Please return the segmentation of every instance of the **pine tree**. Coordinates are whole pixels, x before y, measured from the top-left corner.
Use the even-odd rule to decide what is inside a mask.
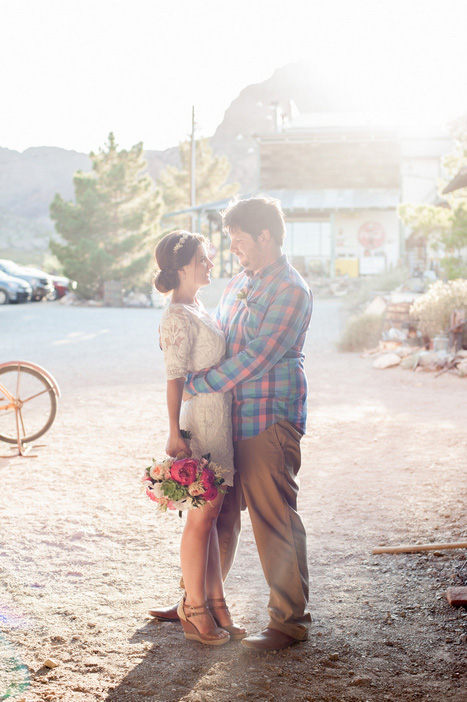
[[[119,150],[114,135],[110,132],[106,145],[96,154],[91,152],[92,169],[90,173],[76,172],[74,179],[75,201],[66,201],[57,193],[50,207],[50,213],[62,242],[52,241],[49,247],[63,265],[65,275],[78,281],[78,291],[86,297],[102,296],[104,281],[119,280],[126,287],[136,287],[149,280],[153,246],[159,234],[159,224],[162,213],[162,201],[159,192],[147,173],[142,142],[127,150]]]
[[[214,156],[207,138],[196,140],[196,163],[195,172],[196,202],[201,204],[226,199],[238,193],[238,183],[226,184],[231,166],[226,156]],[[179,147],[181,167],[168,166],[160,175],[158,183],[161,189],[166,212],[170,213],[186,209],[191,206],[191,141],[184,141]],[[180,216],[168,219],[168,227],[172,229],[179,227],[191,229],[191,218],[186,216]]]

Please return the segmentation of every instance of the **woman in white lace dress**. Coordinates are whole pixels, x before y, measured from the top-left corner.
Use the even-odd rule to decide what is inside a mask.
[[[183,401],[183,388],[187,374],[218,364],[224,357],[226,344],[224,335],[197,298],[198,289],[210,283],[210,272],[213,266],[208,256],[204,236],[178,230],[165,236],[156,247],[156,258],[159,269],[154,285],[160,292],[171,295],[170,303],[163,313],[160,328],[161,344],[164,354],[167,382],[167,402],[169,418],[169,436],[166,447],[167,455],[174,456],[182,452],[199,458],[209,452],[213,461],[223,467],[225,486],[232,486],[234,474],[231,417],[231,392],[200,394]],[[181,542],[181,565],[186,594],[179,604],[178,613],[187,638],[211,645],[217,645],[247,636],[244,629],[233,624],[224,597],[216,523],[224,495],[220,494],[202,508],[189,510]],[[192,437],[189,447],[181,434],[181,429],[191,431]]]

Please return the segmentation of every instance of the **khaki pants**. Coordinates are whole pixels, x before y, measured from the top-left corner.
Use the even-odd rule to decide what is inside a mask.
[[[272,425],[259,435],[234,443],[236,472],[234,487],[228,490],[218,520],[218,532],[223,576],[225,580],[234,560],[241,528],[241,509],[248,508],[258,551],[265,577],[270,589],[268,609],[270,620],[268,625],[301,640],[306,639],[311,616],[304,612],[308,601],[308,574],[305,530],[297,510],[298,487],[296,478],[300,465],[300,434],[288,421],[281,421]]]

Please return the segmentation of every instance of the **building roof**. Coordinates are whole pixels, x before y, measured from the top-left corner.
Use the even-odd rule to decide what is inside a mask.
[[[241,195],[242,199],[256,196],[266,196],[280,200],[283,209],[286,214],[315,211],[326,211],[368,209],[395,209],[400,201],[399,190],[332,189],[318,190],[300,190],[278,189],[276,190],[264,190],[255,194]],[[165,214],[165,218],[177,215],[195,212],[199,213],[222,210],[228,206],[230,199],[206,203],[184,210]]]
[[[393,209],[400,203],[399,190],[334,189],[316,190],[291,190],[281,189],[268,191],[264,193],[280,200],[283,208],[286,212],[320,210],[331,210],[378,209]]]

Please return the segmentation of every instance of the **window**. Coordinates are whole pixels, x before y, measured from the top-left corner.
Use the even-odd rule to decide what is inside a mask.
[[[283,248],[284,252],[290,257],[302,256],[306,258],[330,258],[331,254],[331,227],[330,222],[287,222],[286,225],[287,232]]]

